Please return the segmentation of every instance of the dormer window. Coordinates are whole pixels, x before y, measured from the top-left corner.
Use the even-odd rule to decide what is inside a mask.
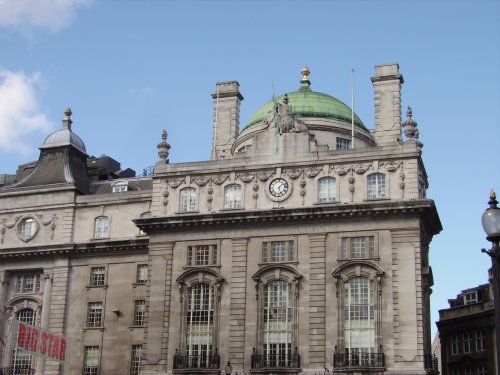
[[[112,192],[115,193],[125,192],[128,191],[128,185],[127,181],[119,180],[112,184]]]
[[[465,293],[463,296],[464,305],[466,305],[476,303],[478,302],[478,298],[477,291],[470,291],[472,292]]]

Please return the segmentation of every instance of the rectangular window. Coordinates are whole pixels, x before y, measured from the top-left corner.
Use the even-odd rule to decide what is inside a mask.
[[[278,262],[295,261],[295,252],[294,243],[293,239],[288,241],[277,241],[263,242],[262,247],[262,262]]]
[[[479,365],[478,368],[478,375],[487,375],[487,370],[485,365]]]
[[[375,236],[363,236],[361,237],[345,237],[341,239],[341,259],[356,258],[367,258],[375,256]]]
[[[477,291],[473,291],[471,292],[465,293],[463,296],[464,305],[466,305],[476,303],[478,302],[478,298]]]
[[[485,341],[484,330],[476,330],[475,335],[476,347],[476,351],[484,351],[485,349]]]
[[[90,302],[92,303],[88,303],[87,320],[87,327],[101,327],[102,325],[102,302]]]
[[[195,246],[188,246],[188,260],[187,264],[190,266],[202,266],[217,265],[217,245],[197,245]]]
[[[336,179],[331,177],[325,177],[318,180],[318,203],[328,203],[336,201]]]
[[[84,346],[84,355],[83,370],[82,375],[98,375],[99,359],[99,346]]]
[[[224,208],[229,209],[234,209],[241,208],[241,187],[240,185],[232,184],[233,185],[229,185],[224,188]]]
[[[182,212],[186,212],[195,211],[196,207],[196,189],[192,188],[186,188],[180,191],[180,211]]]
[[[343,138],[337,137],[336,140],[336,148],[337,150],[344,149],[350,149],[351,147],[351,140]]]
[[[464,332],[463,335],[463,353],[471,353],[472,351],[472,342],[473,342],[471,333],[469,332]]]
[[[134,320],[133,325],[136,326],[143,326],[145,322],[145,310],[146,312],[145,306],[146,308],[145,300],[136,300],[135,303],[134,316]]]
[[[374,199],[385,198],[386,194],[385,193],[385,175],[380,173],[375,173],[367,176],[368,188],[368,199]]]
[[[131,356],[131,369],[130,374],[133,375],[139,375],[142,363],[142,357],[143,349],[142,345],[132,345]]]
[[[97,239],[102,238],[108,238],[109,236],[109,218],[104,216],[102,216],[95,219],[94,237]]]
[[[90,274],[90,285],[93,286],[104,286],[105,284],[105,267],[91,267]]]
[[[458,334],[453,334],[451,340],[451,351],[452,355],[456,355],[460,354],[460,341],[461,341]]]
[[[148,280],[148,265],[146,264],[139,264],[141,265],[137,265],[137,272],[136,283],[141,284],[145,284]]]
[[[16,293],[35,293],[39,292],[40,286],[40,276],[37,274],[27,274],[23,275],[18,275],[17,278],[16,289]]]

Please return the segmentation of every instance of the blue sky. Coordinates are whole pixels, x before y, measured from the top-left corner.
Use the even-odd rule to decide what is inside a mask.
[[[376,64],[398,62],[405,81],[402,92],[403,110],[410,104],[424,144],[423,157],[429,177],[428,197],[435,199],[444,229],[431,243],[431,260],[435,283],[432,299],[433,321],[438,318],[437,311],[461,290],[487,282],[488,257],[480,252],[480,247],[489,247],[480,224],[480,217],[487,205],[489,189],[494,188],[500,193],[500,60],[500,1],[295,1],[44,0],[42,5],[36,0],[0,0],[0,173],[14,173],[18,164],[37,159],[39,147],[48,133],[60,127],[64,109],[70,105],[73,111],[73,130],[85,141],[89,155],[107,154],[139,172],[157,161],[156,147],[163,127],[169,132],[170,162],[206,160],[210,155],[213,113],[212,95],[217,81],[238,80],[244,98],[241,110],[241,125],[263,104],[271,99],[273,86],[277,94],[298,89],[302,65],[309,65],[312,89],[330,94],[350,105],[350,69],[356,69],[356,112],[368,128],[373,128],[373,90],[370,79]]]

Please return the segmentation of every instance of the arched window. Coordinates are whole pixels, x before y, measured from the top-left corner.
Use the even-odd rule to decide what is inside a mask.
[[[368,194],[368,199],[373,199],[382,198],[386,197],[386,192],[385,175],[380,173],[374,173],[367,176]]]
[[[251,363],[251,369],[286,368],[300,369],[300,356],[297,349],[298,321],[297,309],[298,299],[298,285],[301,275],[292,267],[288,265],[267,265],[251,277],[257,282],[256,288],[258,295],[258,331],[256,348],[252,354]]]
[[[292,335],[293,313],[293,298],[291,286],[285,281],[277,280],[265,285],[263,292],[263,328],[262,332],[263,338],[263,353],[269,361],[273,362],[270,367],[284,367],[292,353]]]
[[[94,236],[94,238],[98,239],[101,238],[109,238],[109,218],[105,216],[100,216],[95,219]]]
[[[21,349],[14,349],[12,352],[12,375],[18,375],[26,373],[29,373],[29,369],[31,368],[32,357],[30,353]],[[21,322],[31,325],[35,325],[36,319],[36,312],[32,309],[26,308],[20,310],[16,312],[16,318]]]
[[[373,289],[370,280],[365,277],[353,277],[344,284],[344,348],[346,352],[355,355],[362,353],[375,353],[375,331],[374,300]]]
[[[224,191],[224,208],[228,209],[232,209],[241,208],[241,186],[236,184],[233,184],[225,186]]]
[[[321,203],[336,202],[336,179],[331,177],[325,177],[318,180],[318,202]]]
[[[192,361],[197,361],[198,366],[192,366],[198,368],[209,368],[210,356],[213,350],[214,307],[214,290],[206,283],[200,283],[194,285],[187,290],[186,329],[186,354],[192,357]]]
[[[124,180],[119,180],[112,183],[112,192],[115,193],[124,192],[128,191],[128,182]]]
[[[195,211],[197,203],[196,190],[195,188],[185,188],[180,191],[180,212],[186,212]]]

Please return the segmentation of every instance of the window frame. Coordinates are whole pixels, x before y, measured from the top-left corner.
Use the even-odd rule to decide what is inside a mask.
[[[130,359],[131,357],[130,366],[130,375],[139,375],[142,366],[143,354],[143,345],[141,344],[131,345],[131,354]]]
[[[84,346],[83,360],[82,367],[82,375],[95,375],[99,374],[100,366],[100,347],[97,345],[92,345],[88,346]]]
[[[102,301],[97,301],[93,302],[88,302],[87,307],[86,328],[103,328],[103,311],[104,307]]]
[[[138,264],[136,268],[136,279],[135,283],[138,284],[147,284],[147,283],[149,280],[149,269],[148,264]],[[145,268],[145,278],[143,279],[141,279],[141,273]]]
[[[128,185],[129,187],[128,181],[122,180],[117,180],[112,183],[112,193],[118,193],[127,192],[128,190]]]
[[[97,217],[94,220],[94,239],[109,239],[110,237],[110,223],[111,221],[109,216],[102,215]]]
[[[27,242],[34,238],[38,232],[40,226],[37,220],[32,216],[27,216],[22,219],[18,222],[16,229],[17,236],[23,241]],[[28,227],[27,223],[29,223],[29,232],[27,231]]]
[[[89,286],[92,287],[105,287],[106,285],[106,267],[104,266],[92,266],[90,267],[90,271]],[[97,270],[102,270],[102,274],[94,274],[94,271],[99,271]]]
[[[16,275],[16,281],[15,294],[34,294],[40,292],[41,276],[39,273],[25,273]],[[29,290],[27,289],[26,280],[27,277],[33,277],[33,281],[30,285],[33,287]]]
[[[468,305],[477,303],[479,301],[478,296],[478,291],[476,290],[472,290],[474,291],[470,291],[463,294],[463,301],[464,305]]]
[[[260,259],[262,264],[269,264],[292,263],[296,263],[298,258],[298,252],[295,244],[297,243],[296,238],[288,238],[284,239],[274,239],[270,240],[262,241],[261,246],[261,254]],[[282,250],[284,252],[282,254],[278,254],[277,252]]]
[[[187,246],[186,257],[186,265],[189,267],[202,267],[219,266],[219,248],[218,244],[211,243],[209,244],[196,244]],[[198,258],[198,254],[201,250],[207,254],[203,254],[203,259],[202,257]],[[200,261],[206,258],[206,264]]]
[[[367,200],[386,199],[389,197],[387,189],[388,185],[387,180],[387,175],[383,173],[378,172],[367,175]],[[378,181],[380,177],[381,181]]]
[[[320,204],[334,203],[337,202],[337,181],[335,177],[327,176],[317,179],[317,203]],[[333,190],[331,186],[331,185],[333,185]],[[323,190],[326,189],[326,192]],[[333,191],[333,196],[332,194]]]
[[[182,213],[197,212],[198,202],[198,192],[196,188],[192,187],[185,187],[179,191],[179,212]],[[189,195],[186,194],[189,192]]]
[[[224,186],[224,201],[223,208],[226,210],[234,210],[243,208],[242,191],[243,190],[241,184],[232,183]],[[230,193],[234,195],[233,197],[229,197]],[[229,190],[231,189],[235,189],[231,192]]]
[[[351,144],[352,144],[350,139],[341,137],[336,137],[336,150],[344,150],[351,149]],[[338,146],[340,145],[341,147]],[[346,146],[348,147],[345,147]]]
[[[145,326],[146,308],[146,301],[144,300],[135,300],[134,303],[134,310],[133,323],[132,325],[136,327],[141,327]]]

